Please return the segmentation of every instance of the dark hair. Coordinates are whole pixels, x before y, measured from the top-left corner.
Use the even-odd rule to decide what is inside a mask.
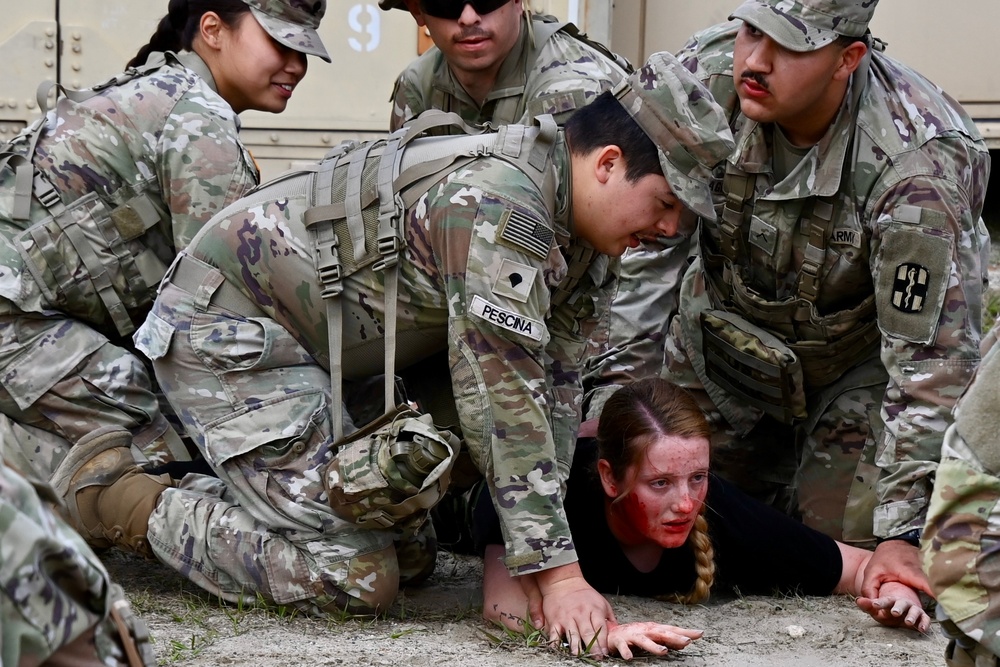
[[[627,469],[638,465],[654,438],[666,435],[711,438],[711,428],[705,416],[693,398],[684,390],[661,378],[647,378],[627,384],[609,398],[602,409],[597,432],[599,457],[609,463],[615,480],[627,480]],[[715,569],[714,552],[703,507],[687,540],[695,556],[696,580],[690,592],[658,596],[664,599],[685,604],[693,604],[707,599],[714,581]],[[612,502],[616,502],[627,494],[629,489],[625,489]]]
[[[565,123],[565,132],[571,153],[585,155],[605,146],[617,145],[622,151],[626,166],[626,178],[633,183],[649,173],[663,175],[656,145],[634,120],[611,92],[606,91],[589,104],[575,111]]]
[[[225,25],[235,27],[250,10],[249,6],[242,0],[169,0],[167,15],[162,18],[148,43],[140,49],[134,57],[128,62],[127,67],[135,67],[144,64],[151,53],[169,51],[191,50],[194,39],[198,32],[202,16],[209,11],[216,13]]]

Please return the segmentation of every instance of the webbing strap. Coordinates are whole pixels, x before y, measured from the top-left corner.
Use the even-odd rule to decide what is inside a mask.
[[[552,116],[547,114],[537,117],[536,122],[540,129],[533,143],[529,155],[528,162],[537,172],[542,172],[550,160],[558,132],[558,127]]]
[[[575,293],[578,283],[586,274],[592,262],[598,254],[594,248],[578,240],[572,249],[568,264],[567,274],[557,287],[551,298],[551,306],[554,308],[563,304]]]
[[[375,142],[368,142],[352,153],[348,167],[346,198],[345,196],[346,220],[354,251],[354,262],[360,262],[365,255],[365,232],[362,214],[361,193],[363,171],[370,151]]]
[[[400,136],[400,146],[404,146],[430,130],[442,127],[454,127],[460,129],[462,133],[470,135],[481,134],[484,130],[470,125],[463,120],[460,115],[454,112],[446,112],[435,109],[425,111],[415,118],[410,120],[401,128],[394,133],[390,137]]]
[[[741,244],[741,230],[744,218],[744,211],[746,204],[753,197],[755,180],[731,163],[727,162],[723,185],[725,201],[720,223],[721,245],[720,250],[725,257],[732,262],[737,262],[738,249]]]
[[[102,301],[110,314],[118,332],[124,336],[134,331],[134,326],[128,313],[103,265],[80,228],[73,219],[67,219],[64,208],[63,215],[56,216],[55,220],[81,258],[88,271],[89,277]]]
[[[402,236],[399,223],[404,211],[400,198],[393,191],[395,177],[398,173],[402,154],[400,136],[392,135],[389,140],[380,158],[377,179],[377,186],[380,203],[378,241],[381,259],[373,268],[385,270],[385,315],[386,321],[384,379],[384,410],[387,415],[395,406],[395,370],[398,280],[399,272],[399,254],[402,247]]]
[[[329,407],[334,442],[338,442],[343,439],[343,416],[342,412],[343,396],[343,372],[342,357],[343,335],[343,317],[341,300],[325,296],[328,328],[330,378],[331,376],[331,399]]]
[[[834,212],[834,205],[830,198],[816,198],[812,204],[812,210],[809,221],[810,229],[809,239],[805,249],[798,279],[798,291],[800,296],[811,303],[815,303],[819,293],[819,274],[824,262],[828,236]]]

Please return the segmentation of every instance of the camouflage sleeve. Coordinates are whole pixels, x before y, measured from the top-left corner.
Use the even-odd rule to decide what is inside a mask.
[[[566,264],[554,243],[543,205],[527,177],[506,164],[483,160],[476,168],[491,169],[488,192],[478,185],[463,185],[461,177],[450,182],[433,198],[448,204],[430,208],[435,251],[446,285],[449,313],[449,342],[453,387],[466,445],[487,481],[501,522],[506,548],[505,564],[516,575],[574,563],[576,556],[562,504],[558,452],[572,452],[572,443],[556,444],[556,438],[575,438],[575,431],[566,424],[579,403],[579,373],[571,361],[582,338],[580,332],[549,328],[550,289],[566,273]],[[515,200],[494,192],[518,195]]]
[[[448,78],[447,65],[439,49],[431,47],[406,67],[395,82],[391,99],[390,132],[398,129],[405,123],[433,106],[431,102],[434,82],[442,78]]]
[[[608,342],[606,349],[586,361],[587,419],[599,417],[605,401],[622,385],[633,380],[660,375],[664,365],[664,343],[671,318],[677,309],[680,283],[688,263],[690,238],[678,237],[659,247],[642,247],[626,252],[621,261],[621,276],[607,316]]]
[[[537,57],[525,90],[525,112],[519,122],[527,124],[537,115],[552,114],[561,125],[575,110],[589,103],[602,93],[612,88],[625,76],[625,72],[614,62],[591,47],[563,32],[556,32],[544,45]]]
[[[1000,476],[1000,438],[996,430],[996,416],[1000,411],[1000,347],[993,346],[983,359],[974,379],[956,407],[954,423],[946,432],[921,544],[924,569],[940,604],[962,631],[983,644],[995,654],[1000,655],[1000,589],[995,584],[1000,573],[997,545],[1000,541]]]
[[[407,121],[415,117],[425,110],[423,104],[423,98],[417,85],[407,74],[411,73],[407,69],[396,79],[391,98],[391,105],[390,132],[397,130]]]
[[[204,85],[195,87],[181,98],[166,118],[156,145],[159,184],[171,216],[175,251],[183,250],[199,230],[210,218],[258,184],[259,173],[253,160],[239,138],[236,115],[224,100]]]
[[[38,488],[4,463],[0,442],[0,586],[4,593],[0,598],[0,665],[44,664],[54,653],[104,619],[110,580],[100,561],[73,529],[61,520],[39,494]]]
[[[710,27],[694,35],[676,54],[677,59],[703,83],[711,92],[717,103],[725,109],[730,117],[739,109],[739,102],[733,79],[733,56],[735,36],[742,21],[731,21]]]
[[[939,139],[924,151],[940,151],[949,158],[929,161],[956,173],[909,178],[893,186],[879,199],[875,209],[870,259],[875,290],[878,324],[882,334],[881,358],[890,377],[881,408],[885,429],[875,457],[882,474],[876,488],[879,504],[874,513],[874,532],[883,538],[922,527],[945,432],[951,422],[952,407],[972,376],[980,360],[982,296],[985,273],[982,244],[989,241],[981,232],[982,193],[975,183],[985,183],[988,159],[956,160],[956,156],[976,155],[958,139]]]
[[[600,255],[592,264],[584,282],[579,285],[578,297],[555,308],[546,321],[552,338],[547,350],[549,373],[553,380],[553,392],[556,398],[556,407],[553,411],[553,426],[562,496],[565,496],[565,487],[571,469],[582,412],[583,400],[582,376],[584,359],[593,341],[600,314],[607,312],[612,292],[617,283],[617,270],[612,271],[610,258]]]

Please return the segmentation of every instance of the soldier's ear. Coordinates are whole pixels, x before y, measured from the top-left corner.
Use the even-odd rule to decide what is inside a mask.
[[[616,170],[624,170],[624,160],[621,148],[616,145],[608,145],[593,152],[592,160],[596,177],[600,183],[607,183],[616,172]]]
[[[862,61],[869,48],[864,42],[859,40],[852,43],[843,50],[840,55],[840,64],[837,71],[834,76],[840,79],[845,80],[851,76],[858,67]]]
[[[202,16],[199,22],[199,35],[203,43],[210,48],[217,50],[221,48],[222,42],[222,32],[226,29],[226,25],[214,11],[207,11]],[[253,20],[252,15],[249,19]]]

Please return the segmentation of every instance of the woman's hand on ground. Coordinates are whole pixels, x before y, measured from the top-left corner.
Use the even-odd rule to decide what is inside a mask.
[[[691,641],[698,639],[703,635],[702,631],[682,628],[651,622],[638,622],[619,625],[609,624],[608,645],[610,652],[616,652],[625,660],[631,660],[633,655],[630,647],[637,647],[653,655],[661,656],[666,654],[669,649],[680,650],[689,645]]]
[[[886,582],[881,585],[878,598],[872,598],[860,597],[856,599],[857,606],[882,624],[893,627],[904,627],[914,629],[926,634],[930,626],[931,619],[923,608],[918,595],[912,588],[897,582]]]

